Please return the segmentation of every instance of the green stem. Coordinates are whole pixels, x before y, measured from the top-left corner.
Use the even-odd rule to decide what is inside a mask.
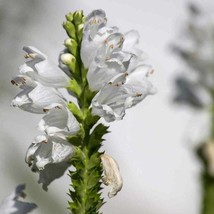
[[[202,174],[202,184],[203,192],[202,207],[201,214],[214,214],[214,177],[210,175],[209,171],[208,170],[208,164],[206,156],[205,158],[203,153],[203,149],[202,147],[200,154],[200,156],[204,166],[204,171]],[[214,142],[214,91],[211,91],[211,94],[213,99],[213,103],[211,107],[211,125],[210,142]]]
[[[68,191],[71,198],[69,205],[69,209],[72,214],[98,214],[100,208],[103,204],[103,199],[101,196],[101,189],[102,169],[100,155],[99,149],[101,148],[103,137],[107,132],[108,127],[107,127],[102,124],[97,124],[99,117],[97,116],[93,116],[90,109],[91,103],[95,93],[91,92],[89,88],[86,76],[87,76],[87,69],[85,69],[81,60],[80,54],[82,34],[81,32],[84,18],[82,11],[77,11],[74,13],[69,13],[66,17],[67,21],[63,25],[70,39],[65,44],[65,45],[72,56],[72,60],[66,63],[72,75],[72,79],[71,84],[67,87],[76,95],[78,106],[73,103],[68,104],[68,107],[77,119],[81,125],[81,131],[75,136],[71,136],[68,141],[74,146],[75,144],[75,154],[71,160],[71,164],[75,169],[74,171],[70,171],[69,174],[71,178],[71,185],[72,189]]]
[[[210,176],[207,171],[203,173],[202,182],[203,180],[203,199],[202,214],[213,214],[214,212],[214,178]]]

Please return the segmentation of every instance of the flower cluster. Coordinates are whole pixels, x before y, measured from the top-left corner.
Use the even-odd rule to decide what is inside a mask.
[[[36,137],[30,146],[27,151],[25,160],[31,168],[32,171],[39,172],[39,183],[42,183],[45,190],[51,181],[62,175],[69,165],[68,161],[74,152],[71,144],[67,142],[66,137],[74,134],[79,131],[79,124],[71,112],[67,108],[65,99],[58,90],[58,88],[66,87],[69,83],[69,78],[60,68],[49,61],[45,55],[35,48],[30,46],[22,48],[26,53],[25,58],[28,59],[26,63],[19,68],[20,75],[17,76],[11,80],[12,84],[20,88],[21,92],[17,94],[13,100],[11,105],[32,113],[41,114],[46,114],[38,124],[38,129],[44,132],[44,134]]]
[[[50,62],[45,55],[33,47],[24,47],[28,61],[19,68],[20,74],[11,80],[12,84],[19,87],[22,91],[12,100],[12,105],[28,112],[39,114],[45,114],[38,125],[38,129],[45,133],[36,137],[28,149],[26,156],[26,161],[33,171],[39,172],[39,183],[43,183],[43,189],[47,190],[47,186],[56,178],[60,177],[71,164],[74,166],[75,170],[69,172],[71,177],[73,190],[69,191],[73,202],[69,204],[73,213],[80,213],[84,206],[84,213],[96,213],[104,202],[100,197],[102,172],[103,174],[103,183],[111,187],[109,197],[115,196],[121,189],[123,184],[118,165],[115,160],[106,154],[102,154],[99,150],[102,144],[104,134],[108,133],[108,127],[98,121],[102,117],[107,122],[123,119],[126,109],[136,105],[148,95],[155,93],[156,89],[148,79],[149,75],[153,73],[153,69],[145,63],[143,53],[137,46],[139,39],[139,33],[133,30],[124,34],[120,33],[117,27],[108,27],[105,12],[101,10],[94,10],[85,18],[81,10],[66,15],[66,21],[63,25],[69,37],[65,42],[66,49],[59,56],[59,67]],[[66,88],[72,97],[72,101],[67,102],[57,88]]]
[[[155,93],[155,89],[152,84],[148,80],[148,75],[153,72],[152,68],[145,64],[142,51],[136,47],[139,40],[139,34],[133,30],[123,34],[119,32],[118,28],[114,27],[108,27],[106,24],[107,20],[104,10],[94,10],[86,18],[83,30],[83,38],[81,48],[81,58],[86,68],[88,68],[87,78],[90,90],[98,92],[92,101],[92,113],[104,118],[108,122],[122,119],[125,114],[125,110],[135,105],[144,99],[147,95]]]
[[[30,203],[19,200],[22,198],[25,198],[26,195],[25,194],[23,191],[25,189],[25,185],[18,185],[13,193],[3,200],[0,204],[0,213],[3,214],[9,214],[13,213],[20,214],[26,214],[28,213],[37,207],[37,205],[33,203]]]

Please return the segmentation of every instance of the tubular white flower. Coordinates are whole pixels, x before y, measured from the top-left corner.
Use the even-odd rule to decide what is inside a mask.
[[[133,30],[131,30],[129,31],[124,34],[123,51],[126,51],[136,55],[142,60],[143,60],[145,56],[144,55],[143,51],[138,48],[137,46],[139,42],[140,36],[138,32],[139,31]]]
[[[119,28],[113,27],[106,27],[106,23],[107,21],[106,16],[104,11],[100,10],[94,10],[88,15],[84,24],[83,34],[83,38],[81,46],[81,58],[85,66],[87,69],[94,58],[97,54],[97,50],[101,47],[106,39],[112,34],[117,32]]]
[[[37,205],[33,203],[24,202],[19,200],[20,198],[24,198],[26,196],[24,192],[22,191],[25,189],[25,185],[21,184],[23,185],[18,185],[13,193],[2,201],[2,203],[0,203],[0,213],[3,214],[10,214],[14,213],[19,214],[26,214],[28,213],[37,207]]]
[[[156,90],[146,77],[151,70],[151,68],[147,66],[138,66],[127,78],[127,74],[120,74],[115,77],[98,92],[92,101],[92,113],[99,116],[104,118],[107,122],[111,122],[115,120],[121,120],[125,114],[125,110],[135,105],[144,99],[147,95],[154,94]]]
[[[108,36],[104,41],[97,51],[95,58],[95,60],[103,61],[110,59],[113,52],[122,50],[122,49],[124,38],[123,34],[117,32]]]
[[[125,75],[118,75],[118,76],[115,81],[113,81],[105,85],[95,96],[92,101],[92,113],[99,116],[104,118],[107,122],[111,122],[115,120],[119,120],[122,119],[125,114],[125,111],[124,104],[128,96],[120,85],[117,85],[117,82],[121,82],[125,81]]]
[[[38,126],[39,130],[44,131],[50,136],[57,136],[62,138],[66,138],[67,136],[72,135],[78,132],[80,128],[79,124],[76,119],[70,111],[65,107],[59,104],[52,104],[52,105],[44,109],[47,113],[47,115],[45,115],[39,123]]]
[[[43,114],[45,111],[44,109],[48,106],[53,103],[58,103],[64,105],[65,105],[65,101],[61,94],[54,88],[48,87],[46,87],[37,82],[38,83],[28,80],[30,81],[20,81],[23,79],[19,76],[18,76],[11,81],[13,85],[16,85],[23,89],[20,93],[18,93],[14,99],[12,101],[11,105],[15,107],[18,107],[23,110],[26,111],[39,114]],[[25,76],[21,76],[23,77],[27,80],[30,79]]]
[[[28,149],[26,153],[25,162],[31,167],[32,171],[37,172],[39,172],[39,183],[43,183],[43,189],[47,191],[47,186],[54,180],[57,178],[62,176],[67,168],[69,167],[68,160],[73,156],[74,152],[73,146],[65,140],[61,138],[57,137],[51,137],[44,135],[40,136],[37,136],[32,143]]]
[[[103,62],[103,60],[99,60],[97,59],[92,62],[89,68],[87,75],[87,79],[89,84],[90,90],[94,91],[98,91],[115,76],[121,73],[127,73],[131,72],[133,66],[137,64],[137,60],[135,55],[128,53],[120,51],[118,52],[113,52],[111,55],[110,59],[108,59]]]
[[[58,88],[62,87],[66,87],[69,83],[70,78],[56,65],[51,62],[46,58],[48,57],[34,47],[30,46],[26,46],[22,49],[27,53],[25,57],[29,59],[24,65],[20,66],[19,71],[20,73],[28,76],[34,80],[39,82],[45,86],[53,87]]]
[[[122,177],[119,170],[119,167],[116,161],[111,157],[109,155],[103,154],[102,156],[101,154],[101,159],[103,167],[104,173],[103,179],[103,183],[108,186],[108,184],[111,188],[108,194],[108,197],[111,198],[113,197],[122,189],[123,183]]]

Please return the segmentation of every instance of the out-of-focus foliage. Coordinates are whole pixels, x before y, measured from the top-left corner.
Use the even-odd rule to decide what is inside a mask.
[[[212,15],[193,4],[190,4],[188,8],[188,19],[182,33],[182,37],[172,46],[173,51],[183,60],[187,66],[186,71],[183,75],[178,77],[176,81],[176,85],[178,92],[174,100],[177,102],[182,102],[197,108],[207,107],[211,102],[213,92],[214,88],[214,44],[214,20]]]

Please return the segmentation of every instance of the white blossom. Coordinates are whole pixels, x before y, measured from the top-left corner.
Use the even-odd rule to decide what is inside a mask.
[[[12,79],[12,84],[18,86],[23,90],[15,96],[15,97],[12,101],[11,105],[15,107],[18,107],[23,110],[34,113],[43,114],[45,108],[53,103],[58,103],[64,105],[65,105],[65,101],[61,94],[54,88],[44,86],[41,84],[37,82],[35,82],[28,77],[24,75],[20,75]]]
[[[87,17],[84,24],[83,34],[83,38],[81,46],[81,58],[83,62],[85,67],[88,68],[95,56],[97,56],[97,50],[104,44],[106,39],[112,34],[117,32],[119,28],[113,27],[107,27],[106,24],[107,21],[105,13],[103,10],[93,10]]]
[[[47,191],[47,186],[54,180],[57,178],[62,176],[66,170],[70,165],[68,162],[71,157],[72,157],[74,153],[74,149],[72,145],[64,139],[57,137],[56,136],[52,137],[45,135],[41,135],[36,137],[28,149],[26,155],[25,160],[27,164],[31,167],[32,171],[40,173],[39,174],[39,183],[43,183],[43,189]]]
[[[57,88],[64,87],[68,86],[70,78],[56,65],[51,62],[47,59],[47,56],[34,47],[30,46],[26,46],[22,49],[27,53],[25,56],[28,60],[24,65],[20,66],[19,71],[20,73],[28,76],[34,80],[39,82],[45,86],[53,87]]]
[[[70,111],[65,107],[59,104],[52,104],[52,105],[46,108],[45,109],[45,110],[47,113],[42,119],[39,123],[38,126],[39,130],[44,131],[50,136],[56,136],[64,138],[66,138],[66,136],[72,135],[78,132],[80,128],[79,124],[76,119]]]
[[[104,118],[107,122],[111,122],[115,120],[121,120],[125,114],[125,110],[135,105],[144,99],[147,95],[154,94],[156,90],[147,77],[149,71],[150,73],[152,68],[145,66],[138,66],[136,70],[129,75],[125,74],[120,74],[114,78],[100,90],[92,100],[92,113],[99,116]]]
[[[121,73],[130,73],[132,70],[133,66],[136,66],[138,62],[137,58],[138,57],[133,54],[126,52],[120,51],[116,51],[112,53],[111,53],[110,57],[109,57],[104,60],[98,60],[98,58],[95,58],[91,64],[88,71],[87,75],[87,79],[89,84],[90,89],[93,91],[98,91],[115,76]]]
[[[106,185],[111,187],[111,188],[108,194],[109,198],[111,198],[113,197],[122,189],[123,183],[122,177],[119,170],[119,167],[116,161],[111,157],[109,155],[103,154],[102,156],[101,154],[101,158],[104,174],[103,179],[103,183]]]
[[[19,199],[24,198],[25,198],[26,195],[25,194],[23,191],[25,189],[25,185],[18,185],[13,193],[3,200],[0,204],[0,213],[3,214],[26,214],[30,212],[37,207],[37,205],[33,203],[31,203],[25,202]]]

